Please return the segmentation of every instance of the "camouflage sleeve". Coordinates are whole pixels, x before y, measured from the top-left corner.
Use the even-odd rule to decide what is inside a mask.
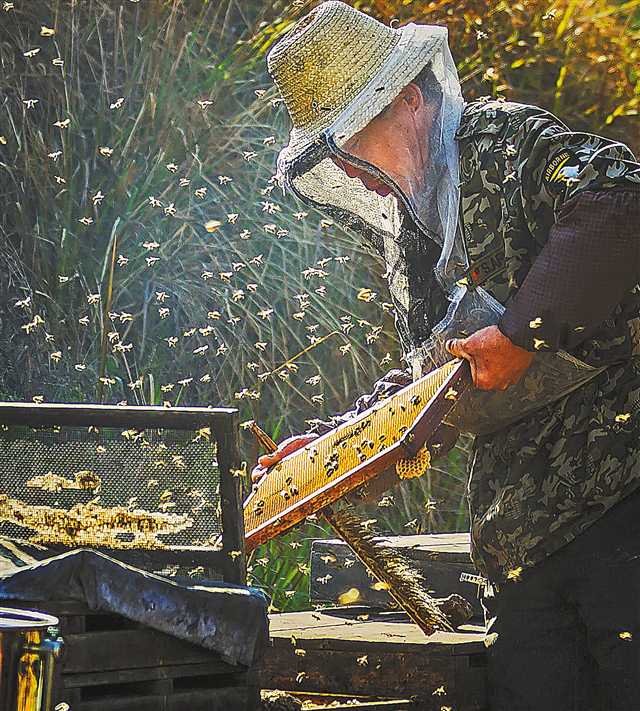
[[[640,185],[640,166],[631,150],[622,143],[589,133],[572,131],[549,112],[539,109],[521,120],[512,140],[506,148],[507,170],[512,170],[519,182],[522,212],[530,233],[541,246],[547,241],[549,231],[563,205],[583,190],[599,190],[622,185]]]
[[[371,393],[360,396],[349,411],[335,416],[326,421],[319,419],[307,420],[308,429],[305,434],[316,434],[321,435],[360,414],[380,400],[388,397],[413,381],[409,370],[392,369],[376,382]]]
[[[499,323],[500,328],[515,344],[532,351],[538,349],[570,349],[589,336],[610,314],[626,292],[638,282],[638,235],[636,226],[639,220],[640,167],[630,150],[623,144],[596,135],[571,131],[548,112],[539,110],[522,121],[509,150],[514,164],[512,169],[519,179],[522,214],[539,253]]]

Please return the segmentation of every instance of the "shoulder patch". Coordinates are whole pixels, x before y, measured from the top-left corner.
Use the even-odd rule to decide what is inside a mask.
[[[575,153],[571,149],[562,148],[551,157],[543,169],[543,182],[550,187],[558,186],[569,183],[576,179],[577,174],[580,170],[581,164]]]

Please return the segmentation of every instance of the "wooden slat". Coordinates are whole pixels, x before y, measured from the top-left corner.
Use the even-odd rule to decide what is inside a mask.
[[[368,696],[383,696],[416,697],[422,703],[417,707],[424,711],[439,711],[444,704],[465,711],[484,711],[486,704],[484,679],[475,674],[469,679],[461,678],[456,669],[456,658],[444,656],[438,657],[403,652],[395,653],[366,651],[354,652],[330,650],[307,649],[305,657],[296,657],[292,649],[273,651],[266,656],[261,671],[262,686],[284,690],[331,691],[344,694],[350,693]],[[461,698],[469,701],[465,706],[460,703]],[[440,695],[436,690],[444,688],[444,694]]]
[[[258,705],[257,693],[255,689],[230,687],[221,689],[202,689],[182,692],[167,696],[155,695],[132,695],[125,697],[108,697],[82,701],[74,706],[72,711],[257,711]]]
[[[246,584],[246,564],[244,518],[240,477],[233,474],[239,470],[240,461],[238,435],[239,429],[238,417],[236,413],[225,427],[216,432],[218,447],[218,462],[220,474],[220,490],[223,536],[222,564],[224,572],[224,580],[239,584]]]
[[[423,574],[433,597],[446,597],[453,593],[461,594],[473,605],[475,615],[480,619],[484,618],[476,585],[460,581],[460,572],[476,573],[470,557],[469,533],[451,533],[408,536],[379,537],[374,540],[380,545],[393,548],[408,557]],[[368,574],[364,566],[345,543],[338,539],[313,541],[311,554],[310,595],[311,602],[328,602],[339,603],[341,594],[355,587],[361,594],[357,604],[381,608],[388,607],[394,602],[385,590],[375,590],[372,586],[375,581]]]
[[[228,570],[227,565],[228,555],[222,550],[218,550],[211,547],[172,547],[165,549],[115,550],[103,549],[102,552],[135,567],[145,570],[162,569],[168,566],[176,565],[189,568],[203,567],[205,571],[205,576],[215,580],[225,579]],[[223,529],[223,544],[227,533]],[[241,517],[241,507],[236,514]],[[235,582],[234,579],[227,582]]]
[[[304,708],[310,711],[320,711],[328,708],[332,711],[403,711],[407,710],[418,711],[418,707],[414,701],[407,699],[377,699],[373,697],[365,697],[354,695],[315,694],[286,691],[292,696],[307,704]],[[353,702],[357,701],[357,705]]]
[[[463,625],[454,633],[439,632],[427,638],[414,623],[397,621],[397,613],[382,613],[364,622],[337,618],[324,611],[274,614],[270,616],[271,646],[264,658],[260,673],[262,687],[286,690],[405,698],[417,697],[421,711],[440,711],[442,706],[449,706],[460,711],[486,711],[486,696],[484,630],[480,625]]]
[[[109,671],[123,669],[145,668],[190,663],[203,663],[211,661],[215,657],[214,653],[195,645],[150,629],[97,632],[65,636],[64,674]]]
[[[371,614],[367,621],[359,621],[330,614],[330,610],[312,612],[308,611],[270,615],[270,635],[273,646],[289,645],[292,634],[304,648],[327,649],[349,651],[373,647],[390,651],[409,651],[432,655],[470,654],[476,652],[484,652],[484,626],[476,624],[461,625],[456,632],[437,632],[427,637],[416,624],[408,622],[398,622],[396,613]]]
[[[238,669],[220,660],[213,659],[207,662],[181,664],[148,668],[124,669],[110,671],[83,673],[64,673],[62,680],[63,686],[67,689],[129,683],[165,679],[181,679],[205,676],[220,676],[237,675],[239,680],[244,673],[239,673]]]
[[[174,407],[170,408],[151,406],[126,406],[87,404],[49,403],[0,402],[0,423],[12,425],[45,426],[52,425],[69,426],[128,427],[141,428],[193,429],[209,425],[216,429],[227,426],[230,419],[237,415],[237,408]]]

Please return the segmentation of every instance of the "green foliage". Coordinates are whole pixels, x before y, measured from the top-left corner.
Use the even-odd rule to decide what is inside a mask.
[[[431,2],[417,2],[410,0],[373,0],[353,3],[386,21],[396,17],[401,24],[410,21],[433,24],[446,24],[453,56],[457,63],[466,99],[473,99],[484,95],[503,96],[509,100],[537,105],[551,110],[572,128],[600,133],[624,141],[636,152],[640,150],[639,112],[640,104],[640,0],[522,0],[518,2],[466,0],[435,0]]]
[[[277,439],[305,428],[304,420],[343,411],[386,370],[401,363],[382,276],[384,268],[355,238],[278,191],[272,180],[278,148],[286,141],[289,120],[264,68],[264,52],[312,3],[294,3],[293,9],[260,2],[173,0],[138,2],[47,0],[36,3],[16,0],[0,9],[0,187],[4,201],[0,225],[0,391],[5,398],[162,404],[235,405]],[[382,18],[447,23],[467,98],[492,93],[552,108],[571,125],[616,136],[638,149],[638,0],[559,0],[551,5],[540,0],[517,3],[439,0],[430,3],[377,1],[356,4]],[[421,479],[410,481],[362,513],[386,533],[466,529],[465,466],[468,442],[464,441],[441,467]],[[313,522],[257,550],[251,557],[251,580],[271,593],[277,609],[298,609],[306,604],[310,539],[332,534],[320,522]],[[258,450],[246,437],[243,454],[251,467]],[[356,297],[365,286],[375,295]]]

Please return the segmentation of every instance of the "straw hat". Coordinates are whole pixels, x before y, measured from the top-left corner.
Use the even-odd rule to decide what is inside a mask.
[[[293,123],[285,158],[287,162],[294,160],[323,132],[335,133],[342,143],[360,130],[398,95],[402,88],[409,83],[447,42],[447,29],[441,26],[409,24],[393,29],[338,0],[329,0],[322,3],[295,24],[291,30],[272,48],[267,57],[268,69],[280,92]]]

